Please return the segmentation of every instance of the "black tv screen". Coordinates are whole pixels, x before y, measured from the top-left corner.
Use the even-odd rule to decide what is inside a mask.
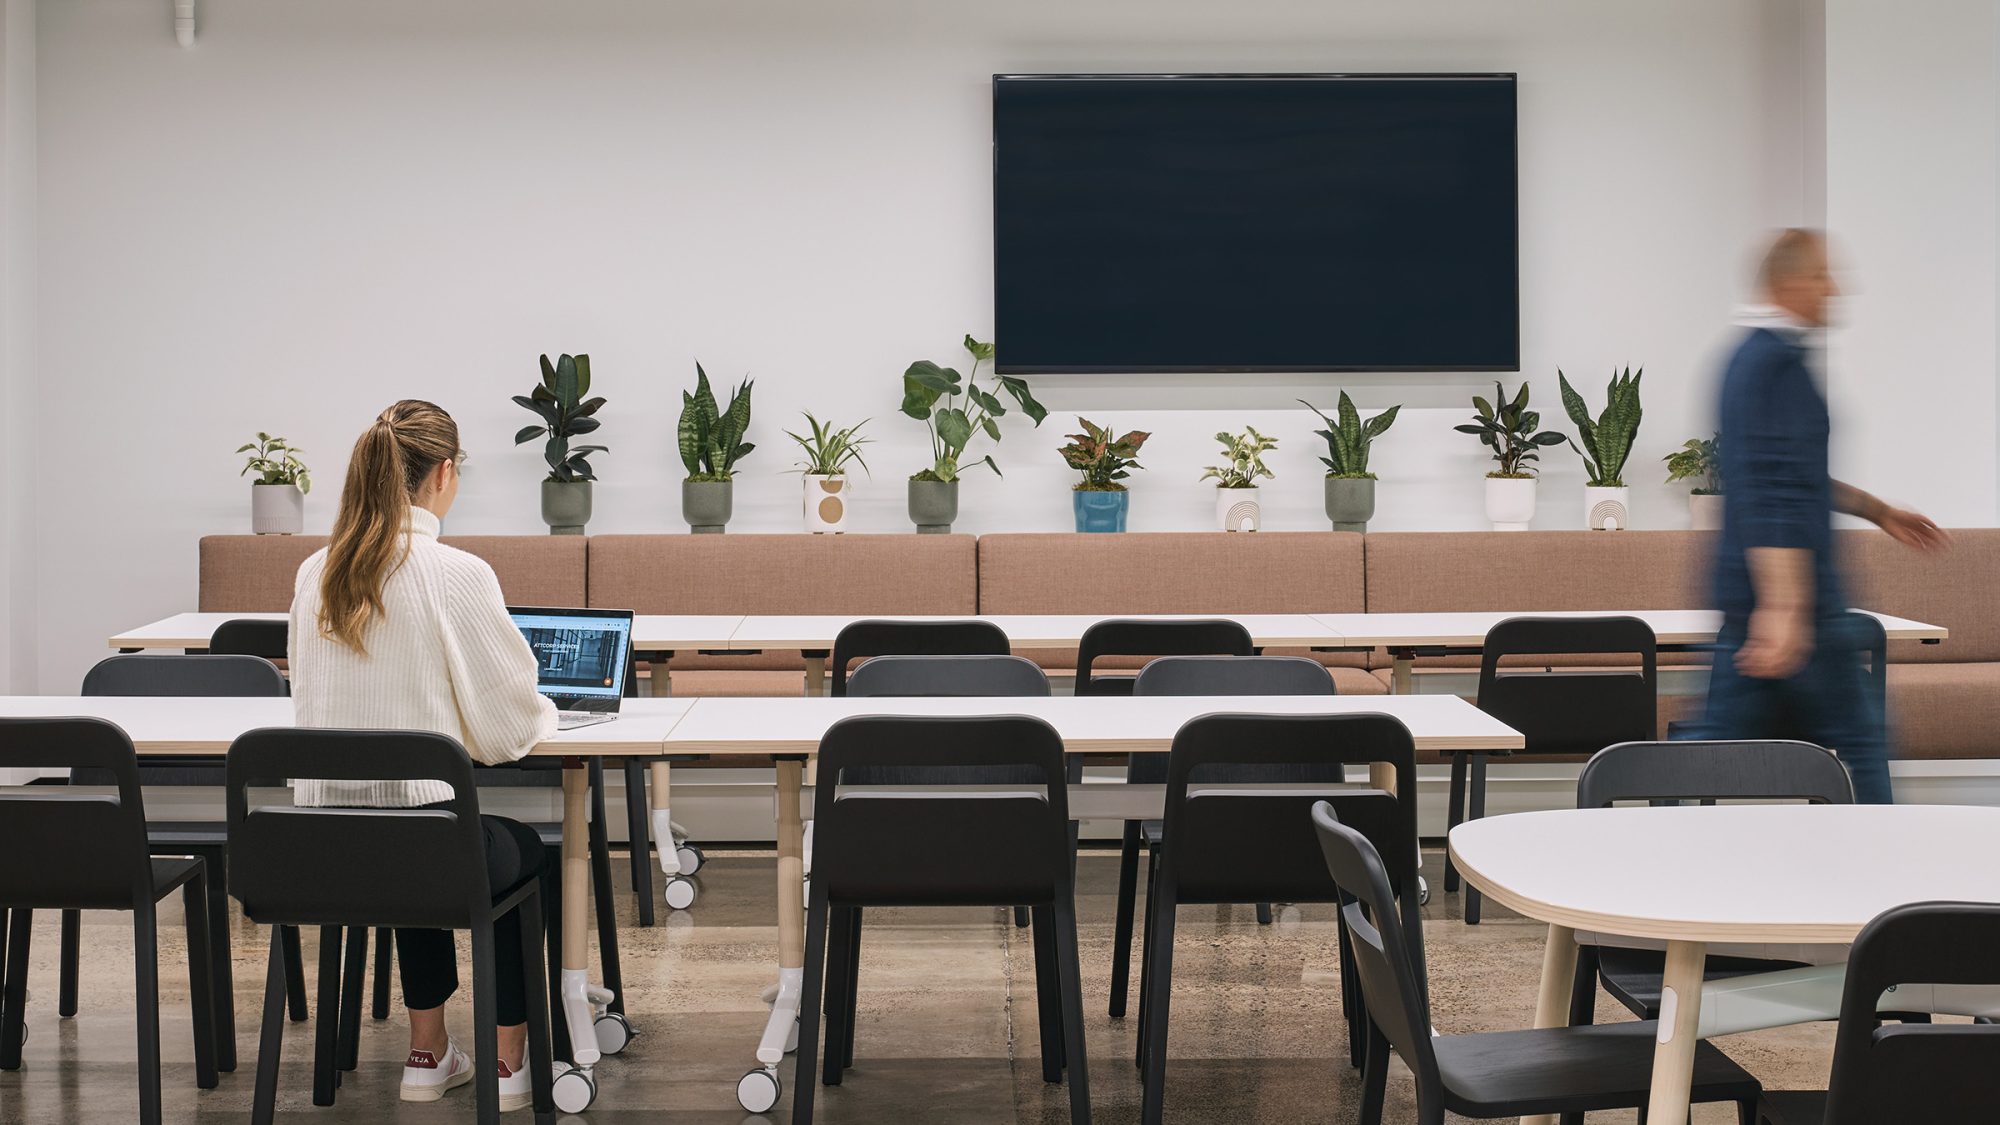
[[[1502,75],[995,75],[994,82],[995,333],[998,370],[1009,373],[1247,371],[1516,371],[1519,361],[1516,103],[1515,78]]]

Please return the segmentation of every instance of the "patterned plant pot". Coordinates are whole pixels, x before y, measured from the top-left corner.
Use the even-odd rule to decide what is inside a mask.
[[[1260,488],[1218,488],[1216,490],[1216,517],[1220,529],[1226,532],[1255,532],[1261,525]]]
[[[1075,529],[1079,532],[1122,532],[1126,530],[1130,493],[1125,491],[1073,490],[1072,494]]]
[[[1602,487],[1586,486],[1584,490],[1584,504],[1586,527],[1590,530],[1625,530],[1630,528],[1629,498],[1630,492],[1629,487]]]
[[[808,475],[803,477],[803,514],[805,531],[814,534],[839,534],[844,532],[847,518],[849,483],[844,475]]]

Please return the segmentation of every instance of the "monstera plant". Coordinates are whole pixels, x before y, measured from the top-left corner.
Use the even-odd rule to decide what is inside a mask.
[[[606,401],[601,397],[585,398],[591,386],[589,356],[562,354],[553,364],[546,354],[540,356],[541,382],[529,396],[513,396],[513,401],[538,415],[541,423],[523,427],[515,434],[515,445],[545,437],[544,458],[549,470],[542,487],[542,512],[553,534],[582,534],[591,512],[591,483],[596,479],[589,458],[608,449],[601,445],[571,445],[573,438],[596,431],[602,423],[594,416]]]
[[[754,450],[755,445],[744,440],[750,425],[752,381],[746,378],[734,391],[726,409],[720,408],[702,366],[697,362],[697,388],[692,392],[683,391],[683,407],[678,426],[679,453],[688,474],[683,484],[683,515],[694,533],[721,533],[733,511],[733,480],[736,462]]]
[[[961,342],[972,361],[967,375],[929,360],[914,361],[904,372],[901,412],[926,424],[930,432],[932,465],[911,475],[909,493],[910,515],[920,533],[947,533],[957,513],[957,488],[962,460],[969,445],[982,433],[997,443],[1002,436],[997,420],[1009,412],[1000,394],[1009,396],[1037,427],[1047,414],[1022,378],[997,375],[991,389],[978,386],[979,364],[994,360],[995,343],[977,341],[968,333]],[[990,454],[979,459],[999,476],[1000,469]]]
[[[1347,393],[1343,390],[1338,399],[1336,420],[1303,400],[1298,400],[1327,423],[1328,428],[1314,432],[1327,442],[1328,453],[1320,458],[1327,467],[1325,494],[1326,513],[1336,531],[1365,532],[1367,521],[1374,515],[1376,475],[1367,469],[1372,441],[1391,428],[1401,407],[1393,406],[1364,422]]]
[[[1588,478],[1585,493],[1587,526],[1594,530],[1616,530],[1630,527],[1629,490],[1621,477],[1642,420],[1640,385],[1643,369],[1635,373],[1629,367],[1613,374],[1608,384],[1605,409],[1593,420],[1583,397],[1572,388],[1559,368],[1559,383],[1566,412],[1578,430],[1578,438],[1570,443],[1585,463]]]

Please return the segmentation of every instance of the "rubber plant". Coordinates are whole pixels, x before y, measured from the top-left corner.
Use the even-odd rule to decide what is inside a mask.
[[[694,392],[683,391],[683,407],[678,426],[679,452],[691,482],[721,482],[733,479],[736,463],[755,449],[754,444],[742,441],[750,422],[753,381],[746,378],[734,391],[726,409],[720,409],[703,368],[697,363],[697,386]]]
[[[1539,432],[1540,414],[1528,409],[1529,385],[1525,380],[1514,395],[1508,396],[1501,383],[1495,382],[1495,399],[1489,401],[1482,396],[1474,396],[1475,415],[1471,422],[1454,426],[1457,432],[1475,435],[1491,452],[1498,467],[1488,477],[1512,479],[1533,478],[1537,471],[1527,463],[1539,460],[1538,449],[1564,443],[1567,437],[1554,431]]]
[[[1082,479],[1074,487],[1074,491],[1125,492],[1126,486],[1118,482],[1129,477],[1129,470],[1144,468],[1136,462],[1136,455],[1150,436],[1149,432],[1131,431],[1114,438],[1111,431],[1080,417],[1078,421],[1083,433],[1067,435],[1069,442],[1059,450],[1066,464],[1082,473]]]
[[[1625,488],[1622,475],[1641,421],[1640,384],[1644,369],[1635,373],[1629,367],[1620,372],[1614,372],[1608,384],[1605,408],[1596,420],[1591,419],[1586,402],[1571,386],[1559,368],[1559,382],[1565,410],[1577,428],[1581,446],[1573,439],[1571,443],[1585,463],[1589,487]]]
[[[961,461],[969,444],[981,430],[996,443],[1002,436],[996,420],[1009,412],[999,396],[1004,391],[1038,427],[1046,416],[1046,409],[1034,398],[1025,380],[997,374],[992,391],[978,386],[979,364],[993,360],[995,346],[991,341],[980,342],[967,333],[962,344],[973,360],[967,375],[924,359],[910,364],[903,376],[904,396],[901,409],[904,414],[926,423],[930,431],[933,465],[912,475],[914,481],[952,482],[958,480]],[[990,454],[979,459],[999,476],[1001,471]]]
[[[1327,477],[1343,479],[1377,479],[1367,468],[1372,441],[1390,428],[1399,413],[1400,405],[1393,406],[1364,422],[1347,393],[1343,391],[1339,396],[1336,420],[1302,399],[1298,400],[1326,422],[1329,428],[1314,432],[1327,442],[1328,454],[1319,458],[1328,467]]]
[[[513,401],[539,415],[542,423],[521,428],[514,437],[516,446],[546,436],[544,456],[549,469],[547,480],[560,483],[596,480],[589,459],[592,454],[608,451],[604,445],[570,445],[572,438],[596,431],[602,423],[594,416],[606,401],[603,397],[585,398],[590,388],[590,368],[588,355],[562,355],[552,363],[546,353],[540,357],[542,380],[529,396],[513,395]]]

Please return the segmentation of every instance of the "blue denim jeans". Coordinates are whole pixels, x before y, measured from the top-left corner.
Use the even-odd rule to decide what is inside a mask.
[[[1893,804],[1882,701],[1862,662],[1861,640],[1849,615],[1822,616],[1815,624],[1815,648],[1805,667],[1790,678],[1779,680],[1751,678],[1736,671],[1734,658],[1745,638],[1745,621],[1727,619],[1718,640],[1701,737],[1713,739],[1797,739],[1833,750],[1848,768],[1859,803]]]

